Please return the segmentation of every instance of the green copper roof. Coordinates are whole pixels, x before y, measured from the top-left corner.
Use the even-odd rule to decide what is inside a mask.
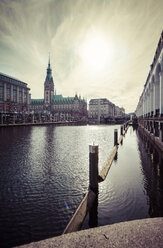
[[[64,104],[73,103],[73,101],[77,98],[73,97],[64,97],[61,95],[55,95],[53,98],[53,103],[56,104]],[[44,104],[44,99],[31,99],[31,104]],[[80,99],[80,97],[78,100],[81,102],[85,101]]]
[[[54,103],[61,103],[61,104],[73,102],[74,98],[75,97],[64,97],[61,95],[55,95],[53,99]]]
[[[53,99],[56,100],[62,100],[63,98],[63,96],[61,95],[55,95]]]
[[[44,103],[44,99],[31,99],[31,104],[38,103]]]

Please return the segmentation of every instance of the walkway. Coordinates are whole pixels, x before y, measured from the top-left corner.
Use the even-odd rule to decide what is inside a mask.
[[[51,248],[55,247],[62,248],[77,248],[81,247],[91,248],[89,247],[97,248],[101,247],[106,248],[104,247],[117,248],[140,248],[138,247],[145,248],[163,248],[163,218],[152,218],[150,219],[136,220],[127,222],[123,222],[116,224],[104,226],[72,233],[66,234],[56,237],[37,242],[32,243],[27,245],[19,246],[19,248],[47,248],[47,247]]]

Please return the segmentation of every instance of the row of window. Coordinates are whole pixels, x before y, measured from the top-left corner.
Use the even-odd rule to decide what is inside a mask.
[[[31,109],[38,109],[36,110],[41,109],[43,109],[44,106],[42,105],[37,106],[39,105],[31,105]]]
[[[103,108],[110,107],[108,108],[113,108],[113,106],[108,104],[104,105],[89,105],[89,108],[93,108],[92,109],[100,107]]]
[[[4,93],[3,86],[2,88],[0,84],[0,101],[3,101],[3,97]]]
[[[78,108],[78,105],[71,105],[73,104],[69,105],[65,105],[63,104],[61,105],[54,105],[54,109],[63,108],[65,109]]]
[[[93,111],[94,110],[98,110],[99,109],[97,105],[96,107],[90,107],[89,109]],[[103,110],[104,109],[105,111],[106,107],[104,106],[100,106],[100,109]],[[107,107],[107,109],[108,109],[108,108]]]
[[[0,101],[3,101],[4,99],[4,92],[2,88],[0,86]],[[11,92],[7,90],[6,95],[6,99],[7,101],[11,101]],[[17,92],[15,91],[13,91],[13,102],[17,102]],[[21,103],[23,102],[23,99],[22,92],[19,92],[19,95],[18,102]],[[27,103],[27,94],[25,94],[24,97],[24,103]]]
[[[15,86],[14,84],[13,86],[13,90],[17,90],[18,88],[19,91],[23,91],[23,89],[24,89],[24,93],[27,93],[28,91],[28,89],[24,88]],[[13,85],[9,84],[6,84],[6,89],[11,89],[11,86]],[[0,82],[0,87],[4,88],[4,83]]]
[[[121,113],[122,111],[118,108],[109,108],[105,109],[107,108],[101,106],[101,108],[95,107],[90,107],[89,105],[89,111],[92,112],[96,112],[100,110],[102,113],[102,111],[106,112],[104,111],[114,112]]]
[[[62,104],[64,105],[54,105],[54,107],[52,108],[57,109],[77,109],[80,107],[76,105],[66,105]]]
[[[98,110],[94,111],[89,111],[90,114],[93,114],[98,113]],[[105,110],[101,110],[100,112],[101,114],[103,113],[107,113],[109,112]]]

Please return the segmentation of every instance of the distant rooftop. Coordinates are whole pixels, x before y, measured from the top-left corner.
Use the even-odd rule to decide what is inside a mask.
[[[44,101],[44,99],[31,99],[31,103],[34,104],[38,104],[38,103],[42,104]]]
[[[53,102],[56,104],[62,103],[60,104],[67,103],[71,103],[77,98],[73,97],[64,97],[61,95],[54,95]],[[44,99],[31,99],[31,103],[34,104],[42,104],[44,101]],[[82,100],[79,96],[78,100],[81,101],[85,101],[83,100]]]
[[[66,103],[74,101],[75,97],[64,97],[61,95],[55,95],[53,99],[54,103]]]
[[[103,103],[108,103],[112,105],[115,105],[113,103],[106,98],[98,98],[94,99],[91,99],[89,103],[90,104],[97,104],[99,101]]]

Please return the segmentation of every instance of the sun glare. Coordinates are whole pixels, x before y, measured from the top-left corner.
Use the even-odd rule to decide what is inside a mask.
[[[87,37],[84,43],[82,48],[81,55],[84,65],[88,67],[90,69],[96,72],[96,71],[100,71],[104,69],[105,69],[108,64],[111,57],[111,55],[112,51],[111,46],[109,50],[109,45],[107,41],[103,36],[97,35],[92,35],[92,37]]]

